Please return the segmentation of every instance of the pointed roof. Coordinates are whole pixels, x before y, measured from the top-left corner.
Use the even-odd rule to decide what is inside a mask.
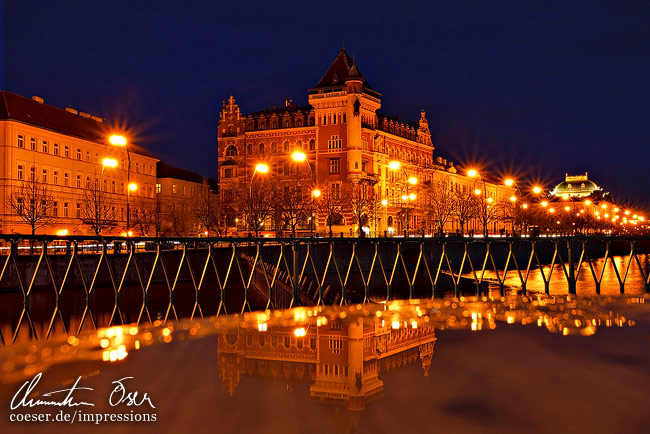
[[[357,67],[354,61],[343,47],[339,53],[320,80],[311,90],[313,90],[343,85],[348,79],[358,79],[362,81],[365,88],[376,93],[368,83]]]

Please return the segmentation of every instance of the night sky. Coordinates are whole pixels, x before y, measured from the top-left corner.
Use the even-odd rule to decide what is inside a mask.
[[[624,202],[650,203],[648,183],[650,96],[650,4],[646,1],[535,1],[371,2],[360,4],[330,1],[311,2],[133,1],[78,1],[4,0],[4,89],[26,96],[38,95],[57,107],[69,106],[116,121],[127,128],[135,141],[169,164],[197,171],[206,176],[216,176],[216,124],[222,100],[233,94],[244,113],[282,104],[286,96],[304,106],[308,88],[315,85],[344,44],[373,88],[383,93],[382,113],[414,123],[422,107],[427,111],[438,156],[521,178],[545,181],[549,189],[562,180],[565,172],[577,174],[589,171],[589,177]]]

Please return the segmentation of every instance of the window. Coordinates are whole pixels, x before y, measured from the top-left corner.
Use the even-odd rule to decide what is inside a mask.
[[[43,169],[42,172],[42,182],[46,184],[48,183],[48,171],[47,169]]]
[[[58,203],[59,202],[55,201],[53,203],[53,216],[56,217],[58,216]]]
[[[30,180],[35,180],[35,177],[36,169],[33,165],[30,169]]]
[[[54,142],[53,149],[53,154],[58,156],[59,154],[59,144],[55,143]]]
[[[30,141],[30,149],[34,151],[36,150],[36,140],[35,138],[31,138]]]
[[[43,141],[42,144],[42,152],[44,153],[48,153],[49,151],[48,147],[48,143],[47,141]]]
[[[329,348],[332,352],[334,354],[339,354],[341,350],[342,346],[342,339],[340,338],[330,338],[329,341]]]
[[[140,167],[138,162],[136,162],[136,173],[140,173]]]
[[[69,186],[69,177],[70,177],[69,173],[64,173],[64,186]]]
[[[103,181],[103,191],[108,191],[107,188],[107,181],[105,178]]]
[[[340,160],[339,158],[335,158],[333,159],[329,159],[329,173],[332,174],[336,174],[340,173]]]
[[[333,121],[332,124],[335,125],[337,124],[337,116],[335,113],[332,118]]]
[[[182,195],[185,196],[186,196],[186,187],[184,184],[182,187]]]
[[[17,177],[19,180],[23,180],[24,178],[24,166],[22,165],[18,165],[17,176]]]
[[[176,184],[172,184],[172,194],[176,194],[177,192],[177,186]],[[233,170],[231,169],[226,169],[225,172],[229,170]],[[227,177],[229,177],[228,175]]]
[[[333,183],[332,185],[331,183],[331,193],[334,199],[335,198],[340,198],[341,192],[341,184],[337,183]]]
[[[156,193],[161,193],[161,184],[157,183],[155,189],[156,187]]]
[[[313,139],[312,138],[309,142],[309,150],[311,151],[315,150],[315,140]]]
[[[24,213],[23,212],[24,203],[24,199],[22,198],[17,198],[18,212],[20,214]]]
[[[89,162],[91,161],[90,152],[88,151],[86,151],[86,161]]]
[[[65,158],[69,158],[69,147],[70,146],[66,145],[64,147],[64,155],[63,155]]]
[[[332,135],[329,141],[328,142],[328,149],[340,149],[342,146],[342,141],[339,137],[338,135]]]
[[[82,158],[82,153],[80,148],[77,148],[76,156],[77,160],[81,160]]]
[[[76,206],[76,218],[81,218],[81,203],[77,203]]]
[[[69,202],[65,202],[64,204],[63,211],[63,216],[65,217],[69,217]]]
[[[287,141],[286,140],[283,144],[283,151],[285,152],[289,152],[289,142]]]
[[[290,122],[287,120],[285,120],[284,123],[284,128],[289,128],[290,126]]]
[[[231,168],[227,168],[225,169],[224,170],[224,178],[232,178],[233,176],[233,169]]]
[[[233,157],[237,155],[237,147],[233,145],[231,145],[226,148],[226,157]]]
[[[323,126],[327,125],[327,117],[325,114],[322,118],[322,125],[325,125]]]
[[[59,173],[58,171],[54,171],[53,174],[53,184],[58,185],[59,183]]]
[[[116,182],[114,179],[111,184],[111,191],[112,193],[116,193]]]
[[[342,123],[344,123],[345,125],[346,121],[346,113],[343,113],[342,118]]]
[[[81,188],[81,175],[77,175],[76,178],[76,186],[77,188]]]
[[[86,188],[90,188],[90,178],[88,175],[86,178],[86,182],[85,184]]]
[[[20,148],[24,148],[24,136],[22,135],[18,135],[17,144],[18,147]]]

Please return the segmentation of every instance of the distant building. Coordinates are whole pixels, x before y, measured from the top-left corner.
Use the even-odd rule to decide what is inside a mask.
[[[116,132],[99,117],[70,108],[62,109],[45,104],[43,99],[36,96],[30,99],[3,90],[0,94],[0,167],[0,229],[4,233],[30,233],[31,227],[24,223],[10,208],[11,193],[23,183],[34,179],[38,182],[44,184],[51,194],[54,205],[54,215],[50,224],[38,230],[39,234],[52,234],[65,231],[70,234],[82,234],[93,233],[82,217],[83,193],[97,182],[109,201],[115,217],[106,233],[121,233],[126,227],[128,158],[124,148],[110,145],[107,138]],[[130,192],[129,199],[133,208],[140,204],[149,204],[153,206],[155,200],[156,166],[157,159],[135,144],[129,144],[131,160],[130,182],[135,184],[135,190]],[[107,167],[103,170],[102,161],[105,157],[117,160],[117,167]]]
[[[447,180],[450,190],[471,192],[480,187],[485,198],[500,199],[510,197],[516,191],[491,180],[471,178],[451,162],[434,154],[429,123],[423,109],[417,123],[412,125],[379,113],[382,95],[370,85],[346,50],[342,49],[316,85],[308,91],[308,106],[297,106],[288,98],[283,106],[243,114],[233,96],[223,103],[218,126],[219,193],[227,204],[237,186],[251,181],[257,163],[266,163],[270,169],[268,175],[285,188],[292,188],[298,180],[310,180],[313,170],[313,184],[321,190],[339,194],[352,185],[373,190],[378,201],[386,201],[363,220],[362,226],[377,232],[400,232],[408,227],[412,230],[430,233],[436,223],[428,221],[423,209],[423,200],[417,193],[419,188],[436,179]],[[336,221],[335,230],[349,233],[360,228],[350,213],[342,213]],[[293,162],[291,156],[294,151],[306,153],[307,162]],[[317,216],[317,227],[322,231],[325,226],[324,216],[320,212]],[[262,222],[266,230],[276,230],[276,220]],[[444,228],[451,231],[459,227],[457,223],[450,221]],[[227,224],[234,225],[237,216],[230,214]],[[417,178],[417,186],[408,182],[409,178]],[[468,230],[478,226],[474,221]],[[307,222],[303,222],[303,229],[307,229]]]
[[[588,179],[588,172],[583,175],[571,176],[566,174],[564,181],[557,185],[553,191],[551,191],[551,195],[557,197],[563,197],[567,196],[571,198],[579,198],[592,196],[596,192],[602,192],[601,188],[597,186],[594,182]]]

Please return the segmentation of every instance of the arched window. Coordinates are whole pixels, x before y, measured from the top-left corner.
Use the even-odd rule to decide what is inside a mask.
[[[247,154],[252,154],[252,146],[251,144],[247,144],[246,150]]]
[[[265,122],[261,121],[260,123],[259,121],[258,127],[259,125],[259,130],[264,130],[266,127]]]
[[[247,131],[251,131],[255,128],[254,127],[253,123],[249,123],[247,126]]]
[[[228,127],[228,133],[230,134],[234,134],[234,125],[230,124]]]
[[[314,117],[310,117],[309,120],[309,126],[314,126],[315,124],[315,119]]]
[[[309,150],[311,151],[315,150],[315,141],[314,139],[310,139],[309,144]]]
[[[259,153],[262,154],[264,153],[264,145],[265,144],[261,143],[259,145]]]
[[[233,145],[231,145],[226,148],[225,156],[237,156],[237,148]]]
[[[299,127],[303,126],[303,122],[302,118],[298,118],[296,121],[296,126]]]
[[[277,129],[278,126],[277,121],[273,121],[271,124],[271,129]]]
[[[289,128],[290,126],[290,122],[289,120],[285,120],[284,123],[284,128]]]
[[[302,149],[302,142],[301,140],[297,140],[296,144],[296,148],[298,149]]]
[[[277,151],[277,146],[275,142],[274,141],[271,145],[271,153],[276,153]]]
[[[285,152],[289,152],[289,142],[287,141],[286,140],[283,144],[283,151]]]

